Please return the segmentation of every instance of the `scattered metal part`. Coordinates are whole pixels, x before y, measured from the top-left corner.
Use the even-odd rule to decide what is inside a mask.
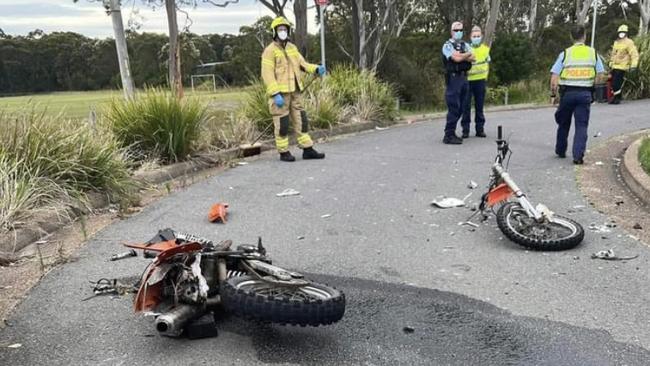
[[[414,332],[416,330],[412,327],[410,326],[407,326],[403,327],[403,332],[409,334]]]
[[[464,201],[460,199],[451,197],[445,197],[447,198],[438,199],[431,202],[432,205],[441,208],[448,208],[461,207],[465,205]]]
[[[464,222],[459,222],[458,225],[461,226],[470,226],[478,229],[479,225],[470,221],[466,221]]]
[[[306,238],[303,236],[299,236],[298,235],[297,240],[302,240]]]
[[[331,214],[325,214],[320,217],[322,218],[328,218],[332,216]]]
[[[161,335],[173,337],[179,336],[182,332],[185,325],[192,320],[205,313],[204,307],[199,305],[180,304],[171,310],[158,316],[155,321],[156,328]]]
[[[616,255],[613,249],[608,249],[610,250],[603,250],[592,254],[591,257],[593,259],[614,260],[618,261],[627,260],[631,260],[636,258],[639,256],[638,254],[633,256],[625,257],[620,257]]]
[[[281,192],[276,194],[277,197],[283,197],[300,195],[300,192],[294,189],[288,188]]]
[[[611,233],[611,226],[609,226],[609,224],[598,225],[594,223],[591,223],[589,227],[590,230],[595,232],[598,233]]]
[[[131,257],[136,257],[137,255],[136,251],[133,249],[129,250],[129,251],[117,254],[112,255],[109,260],[111,261],[115,261]]]
[[[467,188],[468,187],[470,189],[474,189],[478,187],[478,185],[475,181],[471,180],[468,184]]]
[[[9,348],[16,349],[22,347],[22,344],[20,343],[16,343],[6,346]]]
[[[102,278],[96,282],[89,281],[93,287],[93,295],[87,297],[81,300],[86,301],[98,296],[110,294],[119,295],[123,295],[127,293],[131,293],[135,292],[134,286],[130,285],[125,285],[121,283],[116,279],[110,280],[106,278]]]

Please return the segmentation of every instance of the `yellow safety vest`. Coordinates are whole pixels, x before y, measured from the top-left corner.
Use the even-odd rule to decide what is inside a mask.
[[[610,68],[627,71],[630,67],[635,68],[638,66],[639,54],[634,42],[628,38],[617,40],[613,43],[610,61]]]
[[[473,49],[475,60],[472,64],[471,68],[468,72],[468,80],[471,81],[484,80],[488,78],[489,70],[489,55],[490,49],[486,44],[481,44],[481,45]]]
[[[278,93],[292,93],[303,89],[303,83],[304,72],[310,73],[314,73],[319,65],[307,63],[294,44],[288,42],[284,48],[274,41],[264,50],[261,60],[261,75],[266,87],[267,94],[271,96]]]
[[[577,44],[565,50],[562,70],[560,74],[560,85],[580,87],[593,87],[594,82],[596,75],[596,71],[597,55],[594,49],[583,44]]]

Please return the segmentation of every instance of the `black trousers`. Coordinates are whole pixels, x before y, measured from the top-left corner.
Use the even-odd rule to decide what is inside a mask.
[[[614,100],[619,102],[622,98],[622,88],[626,71],[617,69],[613,69],[611,72],[612,76],[612,87],[614,95]]]

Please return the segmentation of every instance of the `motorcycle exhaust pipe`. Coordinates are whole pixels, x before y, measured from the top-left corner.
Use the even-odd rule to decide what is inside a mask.
[[[160,315],[156,318],[155,323],[156,328],[160,335],[172,337],[176,337],[180,335],[188,322],[202,315],[205,311],[205,307],[201,305],[195,305],[181,304],[168,312]]]

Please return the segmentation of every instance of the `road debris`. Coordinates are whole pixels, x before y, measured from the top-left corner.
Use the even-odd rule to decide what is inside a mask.
[[[389,129],[389,127],[383,127],[377,126],[376,125],[375,130],[379,131],[383,131]]]
[[[297,240],[303,240],[306,238],[303,236],[299,236],[298,235]]]
[[[87,297],[81,300],[86,301],[98,296],[107,295],[111,294],[114,295],[124,295],[128,293],[136,293],[136,288],[132,285],[126,285],[120,282],[116,279],[110,280],[106,278],[103,278],[95,282],[89,281],[93,287],[93,295]]]
[[[601,166],[605,164],[601,161],[596,161],[594,164],[594,165],[599,166]]]
[[[601,135],[602,137],[602,132],[598,131],[594,136],[596,138],[600,137]]]
[[[328,218],[332,216],[331,214],[325,214],[320,217],[322,218]]]
[[[284,197],[300,195],[301,193],[298,191],[294,189],[288,188],[281,192],[276,194],[277,197]]]
[[[410,326],[407,326],[403,327],[403,332],[407,334],[413,333],[416,330],[412,327]]]
[[[478,229],[479,225],[470,221],[466,221],[464,222],[459,222],[458,225],[461,226],[470,226]]]
[[[249,165],[249,162],[243,161],[241,161],[237,163],[237,165],[242,166]]]
[[[596,233],[611,233],[611,228],[616,227],[616,225],[611,223],[607,223],[602,225],[598,225],[594,223],[591,223],[589,227],[590,230]]]
[[[208,214],[208,220],[211,222],[215,222],[220,221],[224,224],[226,222],[227,210],[229,206],[229,204],[225,203],[217,203],[213,205],[212,205]]]
[[[641,230],[643,229],[641,225],[638,223],[637,223],[632,227],[637,230]]]
[[[451,197],[446,197],[442,196],[439,198],[431,202],[431,205],[441,208],[448,208],[461,207],[465,206],[466,200],[470,197],[472,193],[467,194],[462,200],[457,198]]]
[[[111,261],[115,261],[131,257],[135,257],[138,255],[137,254],[134,249],[129,250],[129,251],[112,255],[109,260]]]
[[[9,348],[16,349],[22,347],[22,344],[20,343],[16,343],[6,346]]]
[[[468,186],[467,184],[468,189],[474,189],[478,187],[478,185],[475,181],[471,180],[468,184]]]
[[[617,261],[630,260],[637,258],[639,256],[638,254],[633,256],[625,257],[620,257],[616,255],[613,249],[608,249],[610,250],[603,250],[596,253],[593,253],[591,256],[592,259],[613,260]]]

